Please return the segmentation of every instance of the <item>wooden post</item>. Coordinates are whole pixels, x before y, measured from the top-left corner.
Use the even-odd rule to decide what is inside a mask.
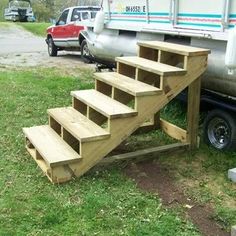
[[[201,86],[201,79],[199,76],[199,78],[195,80],[192,84],[189,85],[188,90],[188,102],[187,121],[187,141],[190,145],[190,150],[192,150],[198,147],[198,137],[199,117],[200,100]]]

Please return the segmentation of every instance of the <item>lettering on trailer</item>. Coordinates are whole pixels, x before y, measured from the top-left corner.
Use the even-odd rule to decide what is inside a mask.
[[[139,13],[146,12],[146,6],[126,6],[126,12],[130,12]]]

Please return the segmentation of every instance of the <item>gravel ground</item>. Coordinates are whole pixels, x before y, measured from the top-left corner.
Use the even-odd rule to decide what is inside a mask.
[[[59,57],[49,57],[47,51],[47,46],[44,38],[36,36],[18,26],[11,24],[9,27],[0,27],[0,68],[17,67],[34,67],[38,66],[45,67],[62,67],[70,69],[71,68],[85,67],[86,68],[94,68],[94,65],[90,64],[84,64],[81,60],[79,52],[59,52]]]

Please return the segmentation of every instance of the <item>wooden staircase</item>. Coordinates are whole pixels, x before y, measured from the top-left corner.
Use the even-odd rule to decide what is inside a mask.
[[[53,183],[60,183],[82,175],[95,165],[130,135],[158,112],[184,89],[194,83],[206,69],[209,50],[178,45],[154,41],[156,42],[139,42],[139,55],[136,57],[120,57],[116,59],[117,63],[117,72],[95,73],[95,89],[78,91],[71,92],[73,102],[72,107],[58,108],[48,110],[49,120],[49,125],[47,125],[23,129],[26,139],[26,148],[44,172]],[[186,139],[191,144],[190,134]]]

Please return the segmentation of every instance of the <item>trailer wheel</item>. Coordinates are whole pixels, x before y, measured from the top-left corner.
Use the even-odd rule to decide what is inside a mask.
[[[91,63],[92,61],[90,59],[91,55],[88,48],[87,42],[85,39],[82,41],[81,48],[81,59],[86,63]]]
[[[58,49],[55,45],[52,38],[50,37],[48,40],[48,52],[49,56],[54,57],[56,57],[58,52]]]
[[[231,114],[222,110],[219,110],[215,109],[217,110],[212,110],[207,116],[204,122],[203,128],[204,130],[204,138],[207,144],[211,145],[215,148],[219,150],[235,150],[236,148],[236,121]]]

